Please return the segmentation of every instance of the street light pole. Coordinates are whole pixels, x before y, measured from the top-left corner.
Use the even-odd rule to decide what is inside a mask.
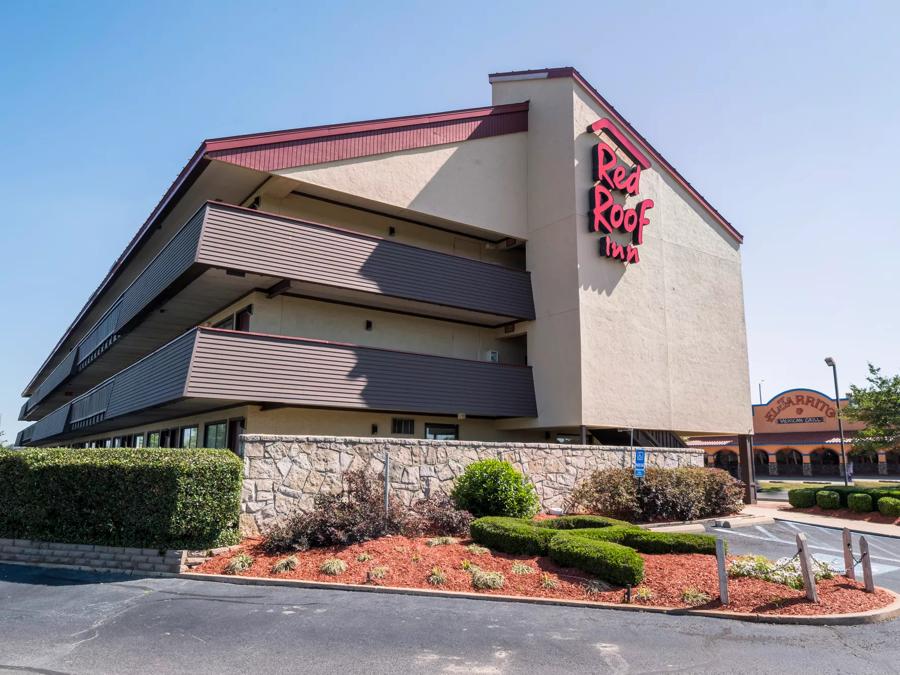
[[[841,413],[840,408],[840,399],[837,373],[835,360],[831,357],[827,357],[825,361],[828,366],[832,368],[834,381],[835,395],[836,413],[838,421],[840,441],[841,455],[844,468],[844,480],[845,486],[849,486],[847,457],[846,455],[844,433]]]
[[[762,384],[765,380],[763,379],[758,382],[759,402],[760,406],[761,405],[763,404],[762,385]]]

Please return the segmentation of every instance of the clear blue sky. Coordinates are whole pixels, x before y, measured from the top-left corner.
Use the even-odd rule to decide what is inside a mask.
[[[218,2],[5,2],[0,32],[0,194],[4,207],[0,222],[0,287],[6,322],[0,334],[0,414],[8,438],[24,425],[16,421],[21,390],[201,140],[208,137],[484,105],[489,102],[488,72],[574,64],[746,237],[743,258],[753,390],[762,378],[765,397],[797,385],[833,391],[823,356],[832,355],[839,361],[844,386],[864,379],[867,359],[892,372],[900,371],[900,222],[898,203],[900,140],[900,2],[727,3],[715,2],[417,3],[240,3]]]

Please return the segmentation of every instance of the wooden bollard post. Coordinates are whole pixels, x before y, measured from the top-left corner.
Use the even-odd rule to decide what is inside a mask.
[[[852,539],[850,531],[848,528],[843,528],[842,534],[843,546],[843,554],[845,570],[845,576],[851,580],[855,580],[855,566],[853,556],[852,543]]]
[[[723,606],[729,604],[728,586],[726,565],[725,546],[724,540],[719,536],[716,540],[716,552],[718,572],[720,597],[720,601]]]
[[[804,583],[807,598],[817,603],[818,597],[815,580],[815,574],[812,566],[812,562],[807,543],[805,533],[797,533],[796,538],[800,561],[801,571]]]
[[[866,592],[872,593],[875,590],[868,544],[864,536],[861,536],[859,540],[864,585]]]

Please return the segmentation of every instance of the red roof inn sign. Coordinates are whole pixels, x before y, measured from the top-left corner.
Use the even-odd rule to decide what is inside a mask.
[[[615,199],[615,194],[639,196],[641,171],[650,168],[650,161],[605,117],[589,126],[588,131],[594,133],[602,133],[613,140],[618,147],[633,160],[635,167],[630,169],[620,164],[615,149],[602,140],[593,148],[593,186],[591,190],[591,214],[590,231],[604,233],[599,242],[600,255],[627,263],[639,263],[637,246],[643,243],[644,227],[650,223],[646,213],[655,206],[653,200],[646,199],[639,202],[632,208],[627,208]],[[616,229],[631,235],[631,241],[622,245],[610,236]]]

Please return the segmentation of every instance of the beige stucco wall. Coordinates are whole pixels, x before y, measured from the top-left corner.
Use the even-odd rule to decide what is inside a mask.
[[[458,358],[487,361],[488,350],[498,350],[501,363],[525,364],[526,355],[521,341],[501,338],[495,329],[352,306],[283,295],[268,299],[265,293],[254,292],[213,315],[205,323],[210,326],[252,303],[253,311],[249,328],[253,332],[317,339]],[[367,319],[373,322],[372,330],[365,329]]]
[[[609,114],[571,78],[495,82],[494,104],[529,99],[528,212],[529,241],[526,266],[532,272],[537,318],[529,332],[529,357],[534,369],[540,417],[536,420],[506,422],[510,427],[524,422],[538,426],[570,423],[574,416],[585,426],[654,428],[690,432],[748,433],[750,429],[750,393],[739,245],[675,181],[665,169],[657,165],[642,173],[640,197],[628,200],[654,199],[638,264],[626,266],[598,255],[599,234],[589,232],[589,191],[592,184],[591,151],[598,137],[586,131],[588,125]]]
[[[526,132],[505,135],[363,158],[281,170],[278,174],[302,182],[480,228],[486,231],[513,237],[525,237]]]

